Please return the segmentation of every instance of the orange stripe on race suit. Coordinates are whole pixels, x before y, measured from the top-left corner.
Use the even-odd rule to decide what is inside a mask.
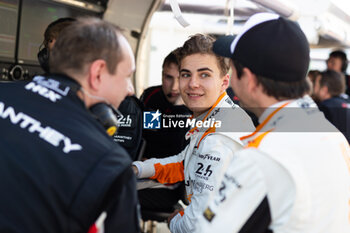
[[[187,199],[189,202],[190,203],[191,203],[191,199],[193,195],[194,194],[189,194],[188,196],[187,194]]]
[[[253,133],[246,136],[241,137],[240,140],[244,140],[250,137],[251,137],[261,130],[269,121],[275,114],[291,102],[288,102],[284,104],[275,110],[260,124],[258,126],[254,132]]]
[[[184,169],[183,162],[178,162],[176,163],[172,163],[164,165],[160,164],[161,163],[154,164],[155,171],[155,175],[151,177],[150,178],[150,179],[154,179],[163,184],[173,184],[184,180]]]
[[[179,213],[182,217],[184,214],[184,210],[179,211]]]
[[[216,127],[214,126],[212,127],[210,127],[202,136],[199,141],[197,145],[197,149],[198,148],[201,142],[208,134],[216,132]]]
[[[350,173],[350,159],[347,152],[347,148],[345,148],[349,146],[348,145],[344,143],[343,143],[339,146],[341,147],[342,155],[347,165],[348,170]]]
[[[349,172],[350,172],[350,159],[348,155],[347,150],[348,144],[343,143],[339,146],[341,147],[342,155],[345,161]],[[349,212],[348,217],[349,223],[350,221],[350,199],[348,202]]]
[[[205,116],[203,117],[202,121],[203,121],[207,118],[210,113],[218,104],[226,94],[226,91],[222,93],[211,108],[209,110]],[[196,127],[195,127],[191,129],[190,128],[189,132],[192,133],[198,128]],[[192,116],[189,118],[191,119],[194,117]]]
[[[349,214],[348,219],[350,223],[350,211],[349,209]],[[350,210],[350,199],[348,203],[349,208]]]
[[[272,131],[272,129],[270,130],[265,132],[258,136],[254,139],[253,140],[248,142],[248,144],[245,148],[253,147],[258,148],[262,140],[266,135]]]

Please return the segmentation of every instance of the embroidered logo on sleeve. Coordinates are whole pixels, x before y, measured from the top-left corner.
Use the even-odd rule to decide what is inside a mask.
[[[205,218],[206,219],[210,222],[212,221],[215,216],[215,212],[214,214],[211,209],[208,207],[207,207],[204,212],[203,215]]]

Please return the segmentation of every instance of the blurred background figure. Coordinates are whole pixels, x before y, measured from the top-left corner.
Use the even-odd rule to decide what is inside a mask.
[[[335,50],[329,54],[329,57],[326,62],[327,64],[327,69],[332,70],[343,73],[345,73],[347,68],[348,62],[346,54],[343,51],[339,50]]]
[[[117,115],[118,121],[118,128],[117,132],[113,136],[113,140],[119,143],[123,148],[127,150],[132,160],[137,160],[141,158],[144,152],[145,142],[143,138],[142,129],[142,118],[143,106],[139,99],[134,95],[128,96],[123,100],[118,109],[122,115]]]
[[[340,96],[345,90],[344,78],[342,74],[333,70],[328,70],[323,72],[315,72],[316,76],[312,81],[313,83],[313,92],[312,97],[318,105],[319,109],[323,112],[325,116],[337,129],[343,133],[350,143],[350,102]]]
[[[183,117],[172,118],[177,121],[186,119],[186,116],[191,116],[191,111],[186,107],[183,104],[179,89],[179,66],[176,54],[176,50],[174,50],[165,57],[162,66],[162,85],[154,86],[147,88],[140,97],[140,99],[144,105],[145,111],[155,111],[159,110],[161,114],[172,115],[183,115]],[[146,146],[143,159],[152,158],[163,158],[172,155],[177,154],[183,150],[187,144],[185,138],[185,133],[190,129],[188,128],[171,127],[173,128],[147,129],[143,129],[143,136],[146,142]],[[142,209],[158,211],[173,212],[177,206],[175,206],[183,196],[184,189],[183,182],[165,188],[145,189],[138,191],[140,204]]]
[[[39,51],[37,55],[40,65],[45,72],[45,73],[49,73],[49,62],[50,52],[55,43],[57,38],[61,31],[75,21],[75,19],[73,18],[68,17],[64,18],[60,18],[54,21],[48,25],[44,33],[44,40],[42,44],[39,49]]]
[[[191,115],[191,111],[183,104],[179,89],[179,67],[176,55],[176,50],[174,50],[164,59],[162,67],[162,85],[150,87],[145,90],[139,99],[143,102],[146,111],[154,111],[159,110],[162,114],[171,115],[185,115],[176,120],[184,120],[186,117]],[[145,129],[143,133],[147,144],[144,156],[145,158],[164,157],[179,153],[186,146],[184,136],[188,129],[186,128],[177,128],[179,127],[167,129],[165,128],[157,130],[149,130]]]
[[[327,64],[327,69],[329,70],[333,70],[341,73],[344,74],[345,82],[345,88],[344,92],[348,95],[350,94],[350,77],[346,74],[346,70],[348,66],[348,60],[346,54],[341,50],[335,50],[329,54],[329,57],[326,62]],[[349,97],[344,97],[347,98]]]
[[[319,70],[311,70],[308,72],[308,76],[307,77],[309,81],[310,87],[310,97],[313,93],[314,83],[316,79],[321,73]]]

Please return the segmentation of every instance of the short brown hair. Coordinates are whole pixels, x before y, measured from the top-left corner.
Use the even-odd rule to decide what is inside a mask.
[[[226,75],[228,73],[229,67],[224,57],[219,56],[215,54],[212,50],[213,44],[215,40],[214,38],[208,35],[199,34],[195,34],[189,38],[179,50],[177,53],[178,61],[181,66],[181,64],[182,59],[183,59],[187,56],[194,54],[200,53],[201,54],[209,54],[215,56],[222,76]]]
[[[76,19],[67,17],[68,18],[60,18],[54,21],[48,25],[44,33],[44,41],[43,43],[46,48],[48,48],[48,45],[51,40],[56,39],[57,39],[58,36],[63,29],[68,26],[73,22],[76,21],[74,20]]]
[[[178,52],[180,48],[178,48],[174,50],[167,55],[164,60],[162,66],[163,69],[167,66],[171,65],[169,64],[174,64],[178,66],[179,66],[178,60],[177,59],[177,55],[176,55]]]
[[[331,70],[326,70],[328,71],[321,72],[321,77],[319,83],[320,83],[320,87],[327,86],[328,88],[328,93],[333,97],[338,96],[343,93],[344,93],[345,89],[345,81],[344,77],[341,73]]]
[[[316,78],[320,75],[321,75],[321,72],[318,70],[311,70],[308,72],[308,76],[313,84],[314,83],[315,83]]]
[[[311,88],[309,81],[305,78],[299,81],[290,82],[286,82],[274,80],[270,78],[264,77],[260,75],[256,75],[258,85],[262,85],[264,93],[275,98],[276,100],[294,99],[303,97],[305,94],[310,92]],[[233,64],[236,70],[238,79],[240,79],[243,74],[243,70],[244,66],[239,62],[237,60],[233,60]]]
[[[348,65],[348,60],[345,52],[341,50],[336,50],[334,51],[329,54],[329,58],[333,57],[334,58],[339,58],[341,61],[342,62],[341,71],[345,73]],[[330,59],[327,59],[327,63],[328,61]]]
[[[113,25],[98,18],[90,17],[86,18],[80,18],[64,29],[60,34],[50,54],[50,71],[53,73],[58,73],[69,74],[70,72],[77,73],[84,73],[86,66],[96,60],[101,59],[106,61],[107,67],[110,74],[114,74],[118,63],[122,60],[122,54],[118,38],[121,34],[121,30],[116,26]]]

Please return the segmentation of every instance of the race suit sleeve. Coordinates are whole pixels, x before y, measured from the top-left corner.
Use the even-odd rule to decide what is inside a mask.
[[[208,199],[218,188],[223,175],[223,171],[227,166],[234,153],[238,150],[242,148],[241,145],[226,136],[218,134],[212,134],[205,137],[200,144],[197,151],[195,149],[192,153],[190,161],[185,166],[185,170],[186,174],[190,174],[186,178],[185,183],[188,197],[190,203],[185,210],[182,216],[178,214],[170,221],[170,229],[172,233],[178,233],[193,232],[194,230],[195,223],[199,215],[202,214]]]
[[[280,216],[287,216],[292,208],[295,196],[295,187],[289,173],[279,164],[268,156],[254,149],[246,149],[236,153],[223,177],[220,187],[202,213],[198,215],[198,219],[194,232],[199,233],[210,233],[214,232],[227,233],[241,232],[252,233],[261,233],[272,232],[271,219],[283,219],[276,224],[282,225],[286,219]]]
[[[133,165],[138,168],[138,174],[137,178],[148,178],[156,180],[160,183],[165,184],[173,184],[184,180],[184,166],[183,162],[185,153],[188,147],[186,147],[183,151],[176,155],[160,159],[149,159],[143,162],[139,161],[133,162]]]

